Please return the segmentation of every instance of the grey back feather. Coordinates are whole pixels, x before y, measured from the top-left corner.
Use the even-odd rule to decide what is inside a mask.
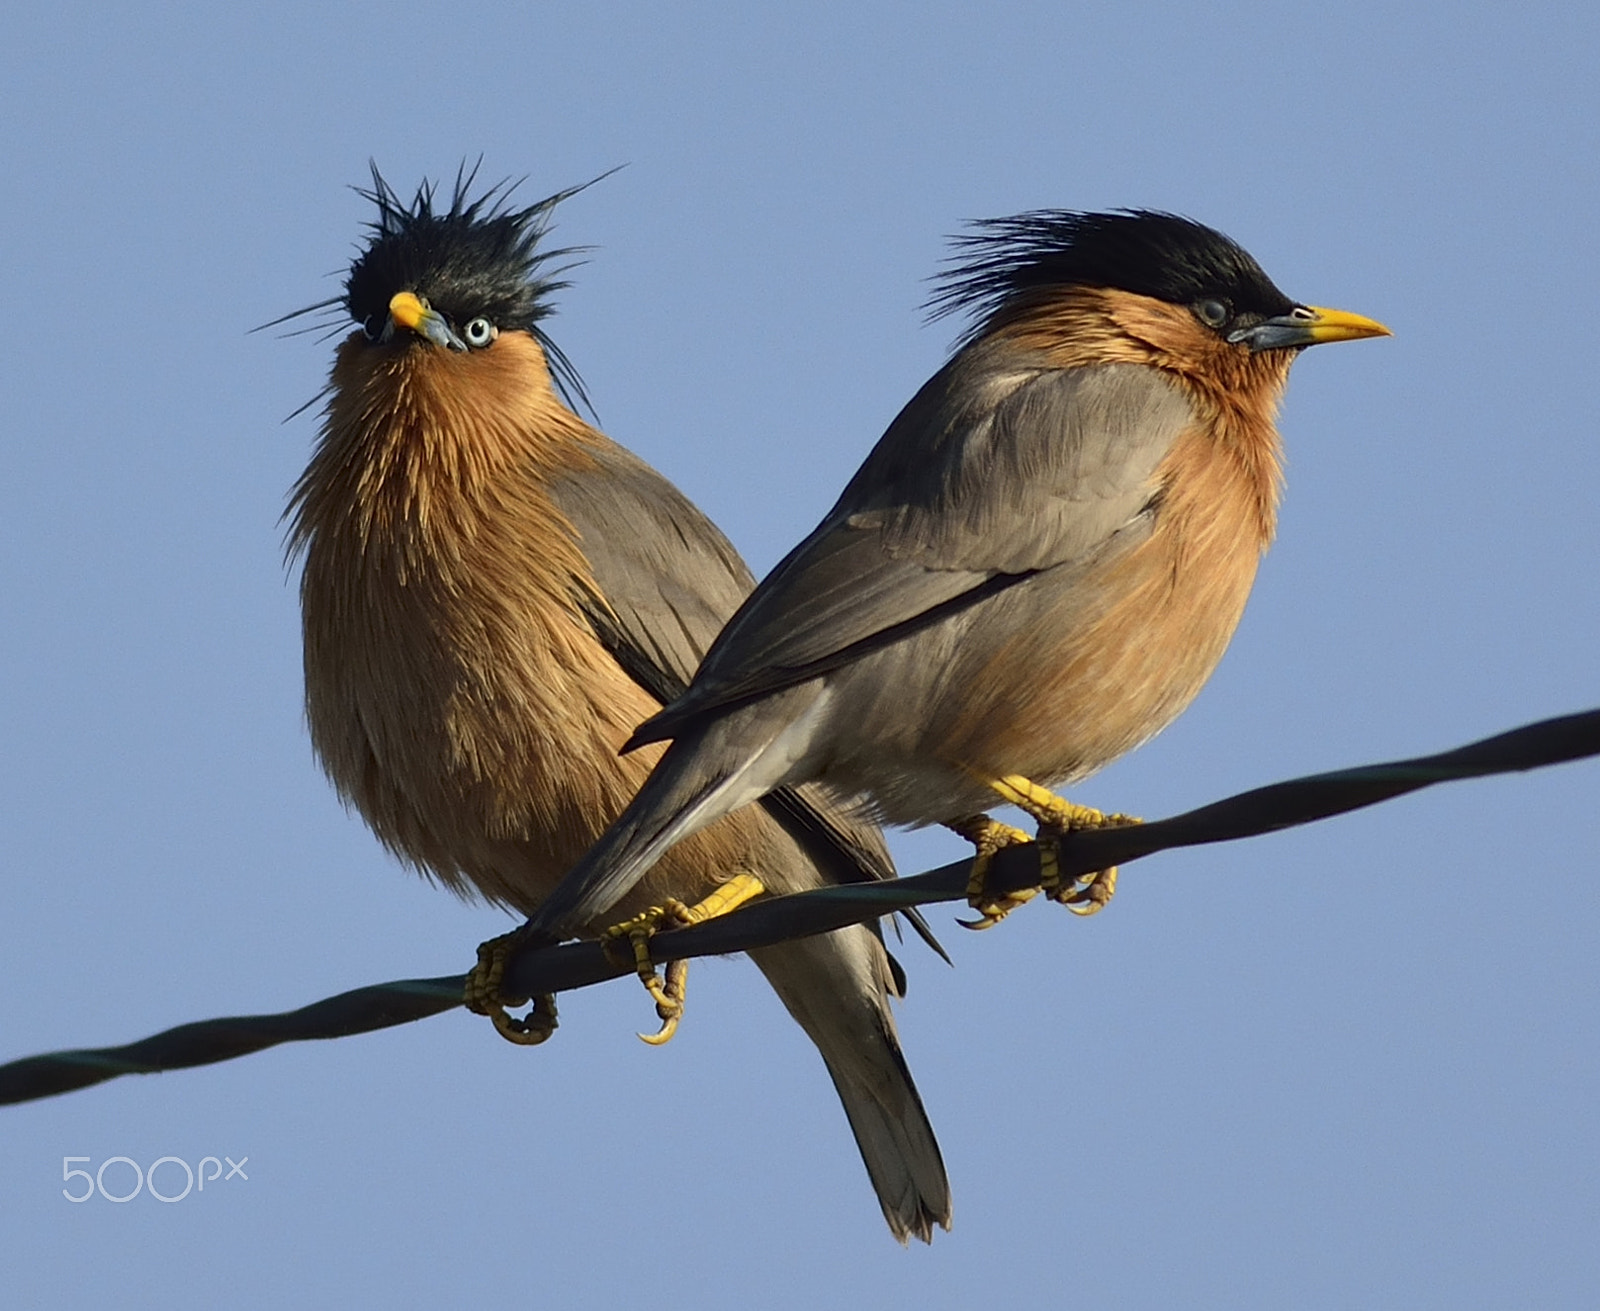
[[[1135,365],[1111,364],[1069,369],[1019,369],[1015,347],[987,340],[964,351],[931,381],[895,421],[844,493],[832,516],[880,526],[886,555],[914,558],[927,567],[1001,573],[1033,571],[1085,558],[1137,515],[1152,492],[1150,476],[1194,414],[1181,390],[1155,371]]]
[[[1157,491],[1153,473],[1194,415],[1178,386],[1148,368],[1116,364],[1053,370],[992,339],[965,348],[924,386],[890,426],[822,524],[775,569],[719,636],[687,694],[646,725],[634,742],[670,737],[701,717],[814,677],[995,595],[1043,570],[1087,563],[1138,534]]]

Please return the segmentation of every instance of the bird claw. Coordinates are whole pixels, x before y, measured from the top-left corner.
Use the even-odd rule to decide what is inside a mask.
[[[649,1045],[660,1046],[670,1041],[676,1031],[684,1010],[689,962],[682,960],[666,962],[663,972],[664,979],[658,981],[653,973],[646,986],[656,1001],[656,1012],[662,1022],[659,1030],[654,1034],[638,1033],[638,1037]]]
[[[508,958],[524,939],[524,929],[519,929],[480,944],[477,963],[466,977],[463,1000],[466,1009],[489,1017],[500,1036],[517,1045],[538,1045],[548,1040],[558,1025],[554,994],[543,994],[533,998],[502,994],[501,987]],[[525,1016],[513,1016],[508,1008],[526,1005],[531,1001],[532,1007]]]
[[[991,928],[998,924],[1014,910],[1030,901],[1037,895],[1038,889],[1026,889],[1020,892],[1005,894],[998,899],[969,899],[968,905],[978,913],[979,918],[971,920],[957,918],[956,923],[969,930],[980,931]]]
[[[1136,817],[1119,813],[1107,813],[1069,801],[1017,774],[990,781],[989,786],[1007,802],[1016,805],[1034,819],[1039,826],[1036,838],[981,814],[947,824],[977,847],[967,887],[968,903],[980,916],[975,921],[957,920],[963,927],[978,930],[990,928],[1041,891],[1079,917],[1089,917],[1104,909],[1114,895],[1117,879],[1117,867],[1081,875],[1063,888],[1059,873],[1058,844],[1061,837],[1076,830],[1126,826],[1143,822]],[[1039,849],[1040,879],[1039,886],[991,898],[984,887],[988,867],[998,849],[1036,840]]]
[[[1057,835],[1076,830],[1126,826],[1143,822],[1138,817],[1117,813],[1108,813],[1069,801],[1019,775],[1010,775],[990,782],[989,786],[1005,800],[1021,809],[1036,821],[1042,829],[1056,830]]]
[[[1113,897],[1118,879],[1118,866],[1080,875],[1063,887],[1056,869],[1043,882],[1044,889],[1053,901],[1080,917],[1090,917],[1102,911]],[[1120,827],[1142,823],[1139,818],[1119,813],[1108,814],[1054,797],[1051,820],[1040,819],[1039,841],[1055,851],[1060,837],[1075,830]],[[1052,854],[1052,867],[1056,863]]]
[[[1113,866],[1081,877],[1064,889],[1059,887],[1048,891],[1054,901],[1080,917],[1087,917],[1097,914],[1107,906],[1114,895],[1118,874],[1118,867]]]
[[[969,906],[980,916],[975,920],[956,920],[961,926],[976,931],[992,928],[1014,910],[1036,896],[1038,889],[1027,889],[992,897],[986,891],[987,872],[996,853],[1008,847],[1027,844],[1033,841],[1026,833],[982,813],[951,822],[947,826],[974,844],[975,852],[966,889]]]
[[[626,939],[631,948],[632,963],[641,982],[655,1000],[657,1015],[662,1020],[661,1028],[653,1035],[641,1033],[636,1036],[650,1045],[664,1045],[674,1034],[683,1013],[687,979],[687,961],[668,961],[659,977],[649,949],[649,939],[663,927],[681,927],[694,922],[690,917],[690,908],[677,899],[668,899],[663,905],[649,908],[633,918],[606,929],[601,936],[602,945],[610,956],[617,958],[612,948]]]
[[[630,945],[633,965],[640,980],[655,1001],[661,1028],[653,1035],[639,1033],[640,1040],[654,1046],[664,1045],[673,1037],[683,1014],[689,963],[683,960],[668,961],[658,976],[649,946],[650,939],[662,928],[684,927],[724,914],[765,891],[764,886],[750,874],[737,874],[693,907],[673,898],[601,933],[601,944],[615,960],[615,945],[626,939]]]

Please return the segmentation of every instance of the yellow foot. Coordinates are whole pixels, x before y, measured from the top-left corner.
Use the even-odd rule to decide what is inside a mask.
[[[1051,898],[1077,915],[1086,917],[1097,913],[1107,905],[1114,894],[1117,878],[1117,867],[1081,875],[1064,888],[1061,884],[1057,861],[1057,842],[1063,834],[1077,830],[1127,826],[1143,822],[1138,817],[1117,813],[1110,814],[1069,802],[1019,774],[989,781],[989,786],[1005,800],[1027,812],[1039,825],[1038,840],[1041,846],[1041,885]]]
[[[500,991],[508,956],[522,942],[523,930],[519,929],[479,945],[477,963],[467,977],[463,1002],[470,1011],[490,1017],[496,1029],[506,1040],[521,1045],[537,1045],[547,1040],[558,1026],[554,995],[546,994],[536,998],[505,996]],[[508,1008],[526,1005],[531,1000],[534,1006],[524,1017],[510,1015]]]
[[[688,970],[688,961],[667,961],[662,976],[657,976],[648,941],[662,927],[683,927],[728,913],[766,890],[754,876],[739,873],[691,908],[677,899],[668,899],[663,905],[649,908],[634,918],[606,929],[600,939],[608,949],[625,938],[631,946],[633,963],[639,978],[655,1001],[657,1014],[662,1023],[658,1033],[637,1035],[650,1045],[662,1045],[672,1038],[683,1013]]]
[[[980,915],[976,921],[957,920],[964,927],[975,930],[987,929],[1000,922],[1005,916],[1037,895],[1039,888],[1030,888],[993,897],[986,891],[987,872],[995,854],[1006,847],[1026,844],[1032,841],[1025,832],[1000,822],[985,814],[978,814],[949,822],[944,825],[974,843],[975,853],[967,885],[968,905]]]
[[[1052,899],[1076,915],[1086,917],[1096,914],[1108,904],[1114,895],[1118,874],[1117,866],[1082,876],[1065,888],[1060,887],[1059,875],[1046,890]],[[1054,844],[1055,839],[1041,839]]]

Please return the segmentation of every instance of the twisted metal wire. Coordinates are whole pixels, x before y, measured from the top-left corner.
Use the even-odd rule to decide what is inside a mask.
[[[1530,724],[1444,753],[1309,776],[1258,788],[1167,819],[1136,826],[1074,832],[1061,842],[1058,867],[1063,880],[1166,850],[1243,839],[1342,814],[1443,782],[1528,770],[1600,755],[1600,709]],[[90,1086],[126,1074],[159,1072],[229,1060],[286,1042],[344,1037],[419,1020],[461,1005],[464,975],[369,985],[284,1013],[222,1018],[182,1025],[123,1046],[50,1052],[0,1065],[0,1105],[35,1100]],[[691,927],[663,931],[652,940],[652,954],[658,961],[739,952],[830,930],[918,905],[965,899],[969,859],[889,883],[855,884],[773,898]],[[524,949],[506,967],[504,991],[534,995],[586,987],[634,972],[631,964],[618,964],[594,941]],[[1001,850],[990,867],[987,886],[991,894],[1026,888],[1038,880],[1037,848],[1030,845]]]

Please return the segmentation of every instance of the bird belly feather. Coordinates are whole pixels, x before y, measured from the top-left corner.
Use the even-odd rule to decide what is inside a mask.
[[[1160,479],[1170,490],[1158,506],[1155,528],[1129,548],[1087,565],[1049,569],[829,676],[835,687],[827,736],[834,744],[822,780],[842,795],[866,796],[877,819],[894,824],[936,823],[994,807],[988,780],[1015,773],[1047,786],[1079,781],[1151,738],[1186,708],[1216,667],[1242,615],[1263,547],[1247,509],[1255,491],[1229,460],[1198,447],[1204,439],[1192,432],[1174,451]]]

